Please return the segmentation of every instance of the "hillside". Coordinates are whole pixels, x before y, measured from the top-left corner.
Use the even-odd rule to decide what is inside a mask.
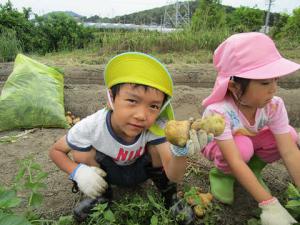
[[[164,7],[159,7],[130,14],[123,15],[121,16],[117,16],[113,18],[102,18],[96,15],[88,18],[84,18],[84,22],[105,22],[118,23],[141,24],[148,24],[146,25],[155,24],[160,25],[163,21],[166,8],[168,7],[168,11],[169,15],[175,14],[175,5],[173,4],[174,5],[162,6]],[[194,0],[196,1],[189,1],[189,5],[190,17],[191,18],[196,10],[199,4],[199,0]],[[270,15],[270,19],[269,23],[271,27],[272,26],[274,22],[279,15],[279,13],[271,13]],[[227,6],[223,5],[225,12],[229,14],[235,10],[235,8],[230,6]],[[183,8],[182,6],[179,10],[183,15]]]

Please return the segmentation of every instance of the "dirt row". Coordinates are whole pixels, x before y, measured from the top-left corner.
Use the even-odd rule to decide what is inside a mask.
[[[94,85],[77,85],[65,84],[65,107],[67,111],[71,111],[77,116],[84,117],[95,112],[101,107],[105,106],[106,102],[106,95],[105,86],[93,84]],[[211,93],[212,88],[197,88],[184,85],[176,85],[172,102],[174,108],[175,114],[177,119],[186,119],[190,117],[199,117],[203,110],[203,107],[201,105],[202,100]],[[299,115],[300,109],[300,103],[299,99],[300,93],[300,89],[294,89],[288,90],[280,88],[276,94],[284,99],[288,113],[289,114],[290,122],[293,126],[300,127],[300,119]]]
[[[167,67],[173,77],[174,85],[185,85],[193,87],[200,87],[209,88],[213,87],[216,76],[215,70],[212,64],[182,65],[170,65],[167,65]],[[84,64],[77,67],[65,65],[52,65],[61,69],[65,75],[65,84],[95,84],[104,85],[103,76],[104,65],[88,65]],[[291,89],[300,88],[300,70],[291,75],[281,78],[279,82],[279,86],[286,89]],[[13,63],[2,63],[0,66],[0,82],[4,82],[13,69]]]

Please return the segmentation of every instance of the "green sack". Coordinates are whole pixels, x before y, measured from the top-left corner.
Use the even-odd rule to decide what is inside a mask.
[[[21,54],[18,54],[15,60],[14,68],[4,85],[0,98],[0,131],[9,130],[19,128],[48,127],[69,128],[65,117],[63,87],[64,87],[62,74],[53,68],[49,67]]]

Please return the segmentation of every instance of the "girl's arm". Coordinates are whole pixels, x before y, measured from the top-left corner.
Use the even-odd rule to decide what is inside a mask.
[[[293,140],[289,132],[285,134],[274,134],[280,154],[287,168],[295,183],[299,188],[300,186],[300,152],[297,146]]]
[[[240,183],[253,197],[258,203],[268,200],[272,198],[272,195],[266,191],[256,178],[254,174],[248,166],[243,160],[233,140],[225,140],[221,141],[217,140],[217,143],[220,148],[224,158],[228,164],[230,168],[232,173],[235,177]]]
[[[151,154],[152,158],[152,163],[156,166],[163,166],[164,169],[169,180],[174,182],[178,182],[182,181],[187,165],[187,157],[183,157],[183,156],[179,157],[175,156],[171,153],[170,146],[170,142],[166,142],[158,145],[149,145],[148,147],[148,151],[151,151],[155,154]]]

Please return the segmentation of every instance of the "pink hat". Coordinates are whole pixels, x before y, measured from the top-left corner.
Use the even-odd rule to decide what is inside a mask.
[[[272,40],[266,34],[255,32],[248,33],[242,33],[233,35],[228,38],[218,46],[214,53],[213,62],[218,74],[212,93],[207,98],[203,100],[202,105],[206,107],[211,104],[222,100],[226,94],[230,77],[234,76],[243,78],[254,79],[266,79],[278,77],[286,75],[300,69],[300,65],[286,59],[281,56]]]

